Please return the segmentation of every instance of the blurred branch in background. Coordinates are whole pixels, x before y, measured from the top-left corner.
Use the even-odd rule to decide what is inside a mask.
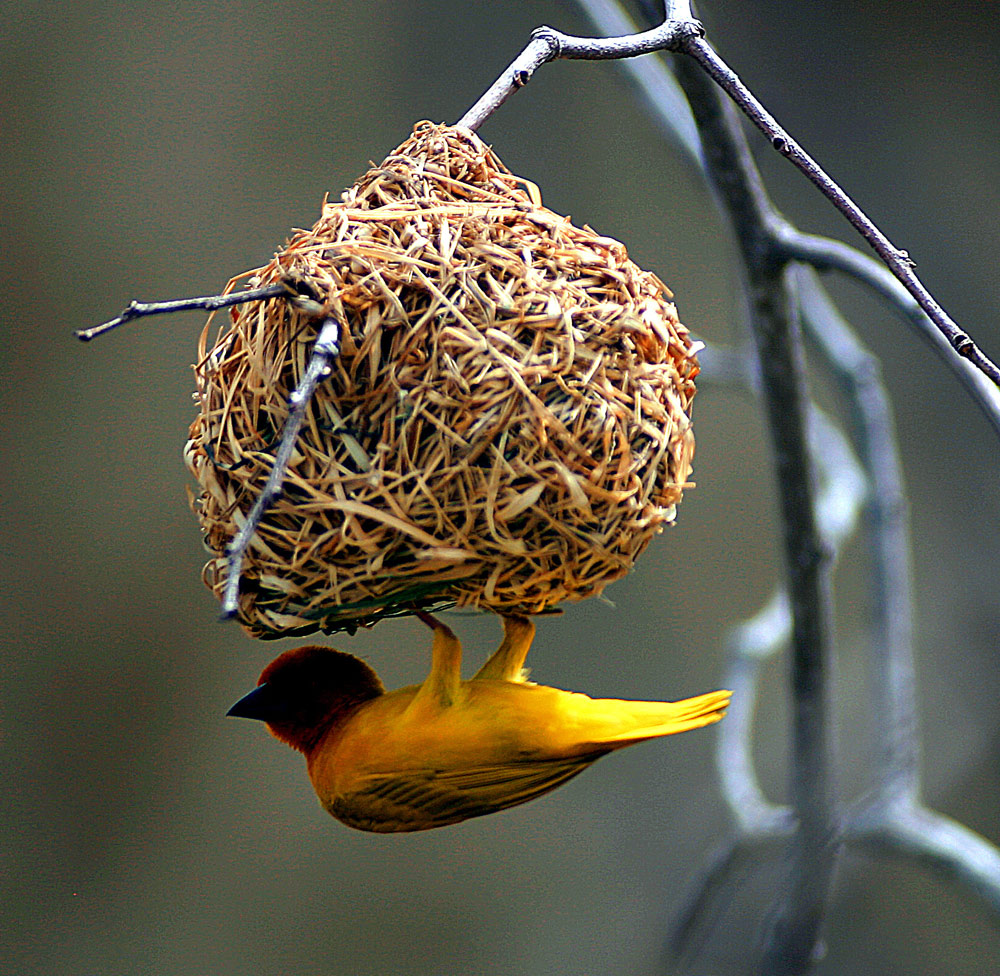
[[[871,487],[865,511],[868,544],[871,556],[874,617],[871,624],[873,707],[877,722],[878,749],[872,791],[846,812],[843,829],[847,839],[875,850],[895,851],[927,862],[971,889],[995,911],[1000,912],[1000,851],[967,828],[922,806],[920,794],[920,743],[914,682],[913,622],[908,514],[891,408],[881,381],[879,362],[863,345],[809,269],[799,266],[803,314],[808,329],[848,405],[850,427]]]
[[[764,912],[756,904],[756,952],[730,932],[733,972],[803,973],[817,952],[825,900],[832,885],[835,851],[840,841],[929,863],[1000,911],[1000,851],[962,825],[924,808],[920,800],[920,755],[914,689],[913,628],[907,511],[892,415],[877,360],[863,345],[822,287],[815,271],[840,270],[890,301],[900,315],[930,341],[1000,433],[1000,396],[983,374],[958,358],[916,297],[874,260],[839,242],[799,232],[774,209],[765,192],[736,115],[701,71],[685,58],[676,63],[676,79],[660,61],[620,62],[661,131],[700,165],[736,232],[750,298],[750,327],[758,336],[777,325],[794,334],[797,316],[772,314],[794,293],[801,323],[842,395],[860,468],[842,434],[811,403],[803,385],[796,391],[808,413],[809,453],[819,481],[814,521],[831,558],[854,530],[861,511],[872,563],[871,677],[879,743],[872,791],[841,813],[825,771],[801,769],[803,762],[834,762],[828,738],[816,740],[817,723],[830,724],[810,677],[822,677],[833,661],[792,658],[793,734],[792,805],[771,804],[757,781],[752,758],[752,721],[761,664],[796,638],[796,614],[832,612],[829,590],[814,588],[812,598],[827,603],[825,608],[801,606],[802,592],[779,587],[760,613],[731,632],[729,685],[735,701],[718,741],[718,766],[723,792],[735,821],[735,835],[712,859],[677,920],[670,946],[681,971],[698,971],[713,954],[713,937],[733,921],[720,915],[736,903],[752,872],[763,878]],[[809,492],[807,469],[797,471],[801,485],[787,486],[788,416],[774,405],[788,391],[774,391],[783,380],[760,354],[755,367],[749,353],[708,349],[704,359],[708,378],[752,386],[765,401],[777,462],[787,549],[793,555],[787,495]],[[600,33],[621,35],[635,30],[618,3],[603,0],[577,0]],[[787,574],[794,589],[803,567],[790,560]],[[678,81],[694,112],[679,111]],[[668,16],[689,5],[667,4]],[[776,905],[771,890],[776,879],[781,886]]]
[[[791,802],[797,827],[790,839],[787,878],[783,879],[760,945],[761,963],[774,974],[806,972],[816,948],[836,865],[838,814],[833,783],[832,726],[830,719],[830,674],[833,656],[832,553],[819,527],[814,472],[809,454],[807,424],[810,408],[796,290],[784,260],[772,245],[769,224],[769,204],[753,165],[734,110],[695,63],[683,58],[677,64],[677,77],[689,100],[702,137],[707,171],[717,197],[733,224],[748,296],[755,362],[775,466],[775,476],[784,535],[786,582],[791,618],[792,751]]]

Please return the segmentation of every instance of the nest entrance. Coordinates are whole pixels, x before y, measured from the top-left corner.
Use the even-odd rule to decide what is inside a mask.
[[[288,295],[235,307],[217,335],[206,324],[195,369],[199,412],[191,428],[185,457],[202,490],[193,503],[211,553],[204,578],[218,595],[224,586],[225,550],[266,481],[288,411],[288,397],[305,371],[321,320],[333,316],[341,325],[340,356],[314,394],[285,479],[284,492],[266,513],[244,561],[238,619],[250,633],[264,638],[354,628],[390,615],[446,604],[531,614],[598,593],[623,574],[673,514],[690,474],[693,443],[689,415],[698,363],[663,283],[628,260],[624,246],[545,209],[534,186],[512,175],[480,139],[466,130],[421,122],[407,141],[324,210],[313,228],[297,232],[268,265],[229,284],[286,284]]]

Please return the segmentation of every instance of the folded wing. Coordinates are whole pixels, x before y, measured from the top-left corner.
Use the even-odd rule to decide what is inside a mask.
[[[421,830],[444,826],[525,803],[554,789],[577,775],[609,750],[601,749],[592,753],[568,758],[523,761],[460,770],[438,771],[432,769],[412,770],[404,774],[370,775],[349,795],[337,797],[327,806],[331,814],[353,828],[376,832],[400,832]]]

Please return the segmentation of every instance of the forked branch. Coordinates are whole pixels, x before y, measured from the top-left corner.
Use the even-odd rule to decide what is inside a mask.
[[[618,37],[586,38],[566,34],[547,26],[535,29],[527,46],[480,99],[463,116],[457,124],[475,130],[516,91],[528,83],[537,68],[548,61],[562,59],[615,60],[661,51],[683,54],[693,59],[768,139],[773,147],[803,172],[870,245],[960,357],[967,359],[1000,388],[1000,369],[950,317],[915,274],[913,262],[906,251],[896,247],[852,199],[783,128],[706,41],[701,23],[691,17],[688,2],[667,3],[668,18],[655,29]]]

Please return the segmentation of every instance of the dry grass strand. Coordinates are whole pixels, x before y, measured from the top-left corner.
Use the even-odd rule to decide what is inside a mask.
[[[248,277],[250,286],[284,282],[290,294],[233,308],[223,329],[205,325],[195,369],[199,411],[184,455],[202,490],[193,503],[212,556],[204,580],[220,596],[224,582],[225,550],[265,483],[288,411],[287,398],[304,374],[322,316],[335,316],[342,325],[341,356],[315,393],[289,466],[284,492],[265,516],[244,562],[238,618],[247,631],[262,638],[355,628],[389,615],[449,604],[532,614],[593,595],[628,572],[655,534],[671,520],[690,476],[694,445],[689,413],[697,367],[692,344],[661,281],[629,260],[624,246],[543,208],[537,188],[511,174],[475,134],[453,127],[420,122],[409,139],[324,210],[312,229],[298,231],[272,261]]]

